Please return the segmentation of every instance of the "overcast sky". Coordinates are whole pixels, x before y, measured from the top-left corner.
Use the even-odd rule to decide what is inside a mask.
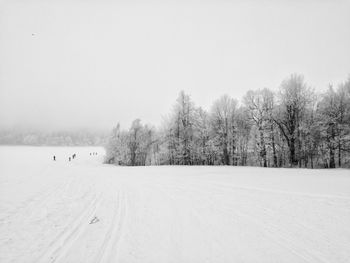
[[[118,121],[127,129],[134,118],[141,118],[144,123],[160,124],[162,116],[169,113],[181,89],[189,93],[196,104],[209,109],[213,100],[226,93],[240,100],[247,90],[266,87],[276,90],[282,81],[292,73],[302,73],[309,85],[319,91],[324,91],[330,82],[336,84],[346,80],[350,72],[350,1],[325,0],[237,1],[111,1],[104,0],[72,1],[47,0],[42,1],[0,1],[0,128],[18,125],[49,129],[88,128],[111,129]]]

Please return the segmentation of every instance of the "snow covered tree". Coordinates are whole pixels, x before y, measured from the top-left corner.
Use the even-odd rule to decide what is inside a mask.
[[[328,150],[328,168],[336,168],[336,151],[338,151],[338,166],[341,167],[342,161],[342,152],[346,153],[349,149],[350,119],[350,100],[349,94],[347,91],[347,85],[349,85],[349,81],[344,84],[341,84],[337,90],[335,91],[331,85],[328,90],[323,96],[318,106],[318,115],[322,139],[323,139]]]
[[[337,126],[337,138],[338,160],[338,166],[341,167],[342,163],[343,156],[346,157],[349,155],[350,151],[350,76],[345,83],[340,84],[336,92],[337,96],[338,111]],[[345,160],[349,163],[350,163],[350,160]]]
[[[195,157],[195,127],[196,109],[189,95],[185,94],[185,92],[181,91],[177,99],[172,112],[164,122],[161,129],[162,131],[162,146],[160,148],[163,150],[161,163],[173,165],[188,165],[193,164]]]
[[[236,116],[236,130],[237,128],[236,137],[236,141],[237,157],[238,165],[242,165],[243,166],[247,165],[248,157],[248,145],[250,138],[250,134],[252,123],[250,122],[247,109],[243,107],[239,107],[237,111]]]
[[[235,116],[237,105],[237,101],[233,99],[226,94],[215,101],[211,109],[211,124],[213,131],[214,135],[214,139],[217,145],[221,150],[221,163],[225,165],[236,164],[235,156],[236,140],[235,142],[236,137],[235,134],[236,130],[235,123]]]
[[[137,153],[139,149],[141,142],[141,137],[142,129],[141,120],[139,119],[135,119],[137,120],[134,120],[129,131],[129,139],[128,144],[130,155],[130,164],[131,166],[135,166],[137,163]]]
[[[259,157],[261,166],[267,167],[267,143],[266,141],[271,139],[271,142],[274,154],[274,166],[277,163],[275,151],[275,147],[273,131],[273,124],[271,121],[271,116],[273,108],[273,93],[267,89],[257,90],[255,91],[249,90],[244,98],[245,107],[246,107],[249,118],[253,123],[257,127],[259,140],[257,140],[257,146],[259,150]]]
[[[194,142],[195,148],[196,158],[195,163],[205,165],[212,164],[213,160],[212,158],[214,153],[212,147],[213,146],[210,141],[211,135],[209,114],[201,108],[196,109],[195,131],[194,129],[195,133],[194,139],[195,137],[195,144]]]
[[[311,91],[307,86],[302,75],[293,74],[291,77],[282,82],[280,89],[279,96],[279,103],[274,120],[278,126],[288,146],[289,152],[289,162],[291,166],[297,165],[299,162],[299,155],[297,159],[297,154],[300,150],[300,126],[303,119],[306,107],[309,102]]]
[[[146,125],[142,125],[140,120],[138,119],[133,121],[129,131],[121,131],[119,124],[113,129],[106,146],[106,163],[113,163],[119,165],[126,165],[137,166],[142,165],[151,164],[152,152],[152,147],[155,142],[154,138],[154,131]]]
[[[129,157],[128,159],[129,154],[127,144],[128,136],[126,132],[121,131],[119,122],[115,128],[113,128],[113,129],[107,143],[106,147],[106,155],[105,162],[109,163],[113,163],[119,165],[127,165]]]
[[[176,110],[178,114],[179,125],[180,129],[179,131],[180,141],[180,152],[182,156],[181,164],[187,165],[191,164],[191,154],[193,143],[192,145],[193,140],[195,109],[193,102],[191,100],[189,95],[187,95],[182,91],[179,96],[177,100]]]
[[[281,84],[280,89],[277,95],[267,88],[248,91],[243,100],[243,104],[238,107],[238,102],[229,96],[225,95],[214,101],[209,113],[203,109],[195,106],[189,95],[181,91],[172,110],[159,129],[155,129],[147,125],[142,125],[139,119],[135,120],[128,131],[121,131],[119,123],[113,130],[110,136],[106,147],[107,153],[106,162],[122,165],[256,165],[267,167],[296,166],[308,168],[323,167],[329,168],[350,166],[350,77],[335,90],[331,87],[320,97],[309,88],[301,75],[293,74]],[[72,143],[68,134],[60,133],[52,135],[56,143]],[[86,135],[80,137],[90,143],[94,138]],[[26,136],[25,143],[33,141],[30,136]]]

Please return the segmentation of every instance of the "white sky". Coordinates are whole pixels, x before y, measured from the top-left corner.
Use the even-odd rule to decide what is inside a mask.
[[[40,1],[0,1],[0,127],[9,127],[18,124],[50,129],[85,128],[98,128],[111,129],[119,120],[124,128],[128,128],[133,119],[141,118],[144,123],[160,124],[162,116],[169,113],[181,89],[190,94],[196,105],[209,109],[214,99],[226,93],[240,100],[247,90],[266,87],[276,90],[282,81],[292,73],[302,73],[309,85],[320,91],[324,91],[329,83],[337,84],[345,80],[350,72],[350,1],[325,0],[221,1],[107,1],[103,0],[73,1],[46,0]]]

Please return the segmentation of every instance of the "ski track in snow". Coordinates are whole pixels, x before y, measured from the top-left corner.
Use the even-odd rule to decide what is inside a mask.
[[[33,262],[46,262],[50,259],[50,262],[55,262],[65,255],[66,251],[69,249],[73,242],[74,242],[78,239],[82,232],[86,230],[87,224],[89,220],[95,212],[100,199],[94,196],[93,200],[89,200],[89,205],[83,209],[77,218],[73,219],[64,229],[52,242],[44,252],[41,257]]]
[[[67,147],[0,147],[0,262],[104,263],[115,262],[304,262],[309,263],[350,262],[350,170],[267,169],[242,167],[116,167],[102,164],[103,150],[99,148]],[[67,163],[65,156],[77,152],[77,159]],[[55,163],[51,159],[54,152],[59,159]],[[97,157],[88,155],[92,151],[100,153]],[[18,163],[22,154],[26,156],[23,163]]]

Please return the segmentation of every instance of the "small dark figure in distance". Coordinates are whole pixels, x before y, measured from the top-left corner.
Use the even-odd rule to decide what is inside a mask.
[[[69,157],[69,163],[71,161],[71,157]]]
[[[53,161],[56,161],[56,156],[53,156]]]
[[[73,154],[72,157],[74,160],[76,156],[76,154]]]

